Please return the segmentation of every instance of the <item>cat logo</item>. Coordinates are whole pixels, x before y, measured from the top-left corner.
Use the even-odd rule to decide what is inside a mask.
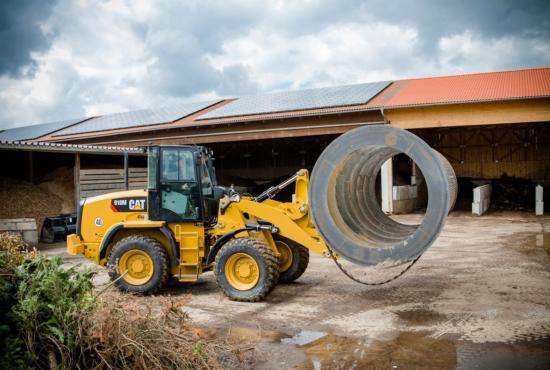
[[[147,197],[133,197],[131,198],[119,198],[111,200],[111,210],[114,212],[143,212],[147,211]]]
[[[143,211],[145,208],[145,199],[130,199],[129,202],[129,209],[135,211]]]

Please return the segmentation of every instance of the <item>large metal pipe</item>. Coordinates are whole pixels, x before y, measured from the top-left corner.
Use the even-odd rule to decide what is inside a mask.
[[[336,139],[324,150],[314,167],[310,183],[310,199],[313,222],[328,245],[341,256],[357,264],[366,265],[389,264],[393,265],[413,260],[422,253],[434,242],[444,226],[447,215],[456,199],[456,178],[451,166],[443,156],[431,148],[422,140],[410,132],[387,125],[369,125],[349,131]],[[428,194],[428,202],[425,215],[420,225],[408,225],[397,222],[383,212],[375,192],[377,175],[383,163],[399,153],[404,153],[411,158],[422,172],[426,182]]]

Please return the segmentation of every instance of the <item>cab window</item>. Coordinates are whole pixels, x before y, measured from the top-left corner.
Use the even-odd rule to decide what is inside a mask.
[[[165,149],[162,153],[162,179],[170,181],[195,181],[193,154],[189,151],[183,151],[175,149]]]
[[[213,186],[212,182],[206,161],[203,156],[201,160],[201,170],[200,168],[201,176],[201,184],[202,192],[203,196],[210,197],[213,195]]]
[[[199,205],[200,201],[199,185],[195,173],[195,167],[194,156],[192,152],[188,150],[166,148],[161,151],[161,157],[160,206],[162,214],[166,215],[166,220],[170,221],[187,220],[196,220],[201,217]]]

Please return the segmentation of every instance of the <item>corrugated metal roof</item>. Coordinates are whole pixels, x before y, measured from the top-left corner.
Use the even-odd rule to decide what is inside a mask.
[[[76,144],[55,143],[45,142],[0,140],[0,149],[16,150],[37,151],[59,152],[82,153],[80,152],[100,154],[111,154],[128,152],[130,154],[144,154],[145,152],[143,148],[133,147],[107,146]]]
[[[198,120],[217,118],[289,111],[341,106],[366,103],[392,82],[388,81],[382,81],[380,82],[368,83],[333,87],[321,88],[246,96],[240,98],[232,102],[199,117]]]
[[[206,108],[217,103],[222,100],[216,100],[214,101],[184,103],[157,108],[147,109],[120,113],[110,114],[91,119],[83,123],[58,132],[56,135],[74,134],[99,131],[156,124],[171,122]]]
[[[80,118],[78,119],[67,120],[61,121],[34,125],[11,128],[4,131],[0,133],[0,140],[14,141],[35,139],[45,135],[62,129],[69,126],[85,120],[87,118]]]
[[[483,101],[503,100],[550,97],[550,68],[533,69],[473,74],[415,79],[398,81],[394,83],[395,88],[400,87],[402,88],[381,105],[385,107],[392,107],[420,105],[460,103]]]

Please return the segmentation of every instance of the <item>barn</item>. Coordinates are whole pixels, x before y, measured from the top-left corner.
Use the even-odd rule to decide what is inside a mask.
[[[550,192],[544,189],[550,182],[550,67],[424,78],[369,82],[351,85],[279,92],[200,102],[189,102],[128,112],[7,129],[0,133],[0,154],[4,164],[2,194],[9,199],[18,186],[8,185],[7,178],[33,185],[55,182],[52,192],[65,199],[65,204],[59,212],[74,212],[74,206],[80,198],[131,187],[144,187],[146,162],[140,147],[152,144],[200,144],[213,148],[219,182],[224,185],[234,185],[254,193],[302,168],[312,169],[320,153],[337,135],[363,125],[386,124],[412,131],[445,156],[454,168],[459,184],[459,195],[456,209],[482,214],[487,211],[502,209],[542,214]],[[421,210],[427,202],[421,173],[406,155],[397,155],[384,166],[380,174],[382,208],[388,213],[401,213]],[[124,167],[131,169],[126,177]],[[9,216],[18,215],[15,209]]]

